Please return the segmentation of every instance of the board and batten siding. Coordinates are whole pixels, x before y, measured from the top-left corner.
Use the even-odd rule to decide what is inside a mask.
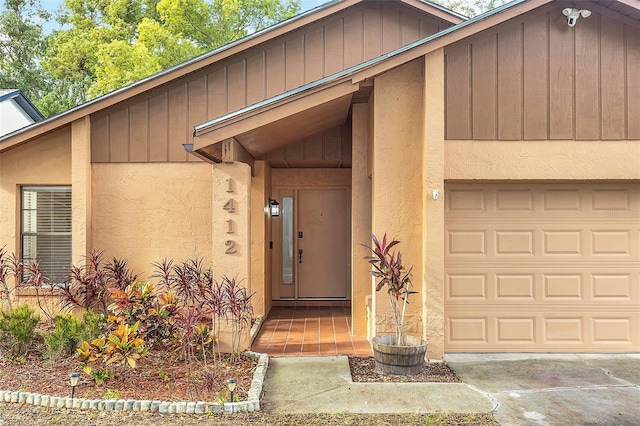
[[[442,30],[451,24],[388,1],[364,3],[246,50],[175,81],[100,112],[92,115],[92,162],[133,162],[200,161],[184,152],[182,144],[191,142],[194,126],[340,71]]]
[[[445,49],[446,83],[446,138],[452,140],[621,140],[640,139],[640,29],[639,23],[593,4],[581,4],[581,8],[591,9],[592,15],[588,18],[580,18],[572,29],[560,11],[572,4],[554,1],[550,6],[512,20],[451,45]]]

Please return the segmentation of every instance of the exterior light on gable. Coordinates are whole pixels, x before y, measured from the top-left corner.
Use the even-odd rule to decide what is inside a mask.
[[[574,8],[566,8],[561,12],[568,18],[568,27],[574,27],[578,18],[581,16],[585,19],[591,15],[591,11],[585,9],[581,10]]]

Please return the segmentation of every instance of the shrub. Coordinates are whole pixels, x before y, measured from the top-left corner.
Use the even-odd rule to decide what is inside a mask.
[[[138,276],[129,269],[127,260],[114,258],[110,263],[104,263],[103,251],[92,250],[85,260],[84,265],[71,267],[63,284],[57,288],[57,294],[61,296],[61,307],[68,311],[77,307],[102,313],[107,313],[107,307],[110,303],[110,289],[124,289],[135,281]]]
[[[107,319],[106,315],[89,310],[84,313],[83,321],[84,323],[83,332],[81,340],[86,340],[91,341],[105,332],[107,328]]]
[[[39,321],[39,316],[37,316],[32,308],[25,304],[18,306],[11,311],[4,312],[0,314],[0,330],[2,344],[9,348],[14,354],[23,355],[27,352],[33,338],[35,328]]]
[[[85,324],[79,319],[72,314],[59,314],[54,317],[55,324],[54,328],[51,332],[44,334],[44,340],[47,354],[50,359],[55,361],[66,355],[70,355],[74,353],[79,343],[85,335]]]
[[[110,320],[113,324],[126,324],[132,326],[139,322],[139,331],[150,345],[164,344],[166,340],[170,338],[175,327],[175,316],[177,309],[174,296],[169,292],[158,296],[152,283],[137,282],[129,285],[124,289],[112,289],[111,296],[113,303],[106,308],[111,313]]]

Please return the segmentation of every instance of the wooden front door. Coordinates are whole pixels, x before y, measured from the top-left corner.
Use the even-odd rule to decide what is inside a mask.
[[[297,231],[294,236],[297,248],[295,258],[298,274],[298,298],[346,298],[349,292],[348,265],[349,254],[348,249],[349,244],[347,191],[343,189],[334,189],[330,190],[297,190],[298,210],[298,216]]]

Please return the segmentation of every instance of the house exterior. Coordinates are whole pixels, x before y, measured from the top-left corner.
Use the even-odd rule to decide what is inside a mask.
[[[61,199],[68,226],[64,229],[69,261],[78,262],[93,247],[128,259],[134,270],[150,272],[152,262],[165,258],[203,257],[211,262],[215,275],[238,276],[252,292],[255,312],[267,315],[272,305],[313,301],[345,301],[351,304],[353,334],[369,336],[392,329],[386,295],[375,293],[364,257],[371,232],[398,237],[405,261],[413,266],[415,296],[408,307],[409,332],[429,339],[429,358],[442,358],[445,351],[500,352],[640,352],[640,73],[640,4],[628,1],[581,1],[517,0],[469,21],[429,2],[414,0],[381,1],[345,0],[331,3],[0,139],[0,241],[19,251],[31,235],[22,228],[30,194],[43,192]],[[588,9],[592,14],[569,27],[564,8]],[[281,209],[277,217],[269,213],[273,199]]]
[[[38,110],[20,90],[14,89],[0,89],[0,136],[8,134],[23,127],[27,126],[36,122],[42,121],[44,118]]]

